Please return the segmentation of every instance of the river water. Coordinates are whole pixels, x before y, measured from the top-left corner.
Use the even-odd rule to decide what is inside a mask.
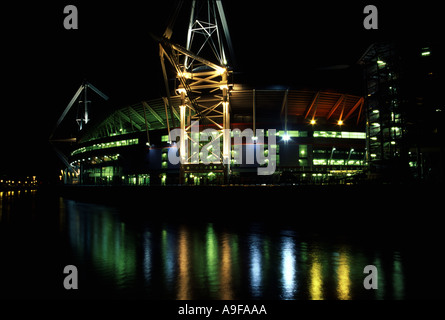
[[[437,298],[438,291],[433,283],[435,271],[441,272],[433,262],[439,253],[432,249],[436,237],[423,237],[420,232],[403,233],[404,239],[395,233],[378,236],[370,240],[359,233],[309,231],[294,224],[276,224],[265,221],[230,221],[206,219],[172,220],[162,216],[162,208],[141,209],[140,215],[129,215],[127,211],[139,209],[100,203],[91,203],[65,198],[53,193],[41,194],[37,191],[1,191],[0,199],[0,298],[130,298],[187,300],[202,299],[230,300],[237,299],[324,300]],[[62,272],[66,265],[75,265],[78,271],[78,290],[66,290],[62,284],[67,275]],[[366,290],[363,285],[366,275],[363,270],[368,264],[377,267],[377,289]],[[155,219],[139,217],[151,210],[157,214]]]

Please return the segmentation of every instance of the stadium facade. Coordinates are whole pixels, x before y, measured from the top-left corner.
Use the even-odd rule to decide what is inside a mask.
[[[201,156],[199,162],[189,166],[170,163],[168,153],[172,150],[177,153],[178,142],[169,140],[167,124],[169,115],[166,98],[155,99],[116,109],[94,122],[90,122],[70,151],[68,161],[73,170],[67,169],[61,172],[61,180],[70,184],[103,185],[154,185],[185,184],[189,185],[230,184],[301,184],[324,183],[347,183],[361,177],[366,166],[366,138],[363,113],[363,97],[338,92],[299,90],[259,90],[233,85],[230,93],[231,121],[231,133],[230,172],[227,178],[224,165],[210,159],[211,164],[205,165]],[[261,152],[267,157],[272,150],[276,155],[276,169],[273,174],[262,176],[257,175],[257,168],[264,165],[255,160],[248,163],[247,152]],[[241,146],[234,135],[247,129],[256,130],[263,129],[265,137],[263,143],[242,139]],[[180,96],[171,97],[173,116],[180,121]],[[275,144],[269,144],[269,133],[275,129]],[[237,152],[243,152],[242,163],[236,163]],[[218,126],[205,123],[199,130]],[[202,157],[202,147],[213,139],[209,139],[200,146]]]

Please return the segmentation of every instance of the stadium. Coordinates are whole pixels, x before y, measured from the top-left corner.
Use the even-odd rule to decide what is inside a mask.
[[[367,164],[364,98],[347,92],[317,89],[276,87],[258,88],[253,85],[235,82],[230,62],[233,51],[223,7],[220,1],[193,1],[186,45],[182,46],[172,42],[171,37],[176,11],[163,36],[152,36],[158,44],[165,87],[165,96],[114,108],[90,119],[92,97],[108,100],[107,96],[86,80],[73,97],[57,123],[56,128],[50,138],[66,168],[60,172],[60,181],[66,184],[97,185],[208,185],[309,184],[352,183],[361,179]],[[273,153],[276,167],[272,174],[258,176],[258,167],[267,166],[268,162],[246,161],[245,155],[260,153],[266,157]],[[64,140],[57,133],[62,122],[66,122],[78,102],[76,121],[78,126],[76,135]],[[264,139],[238,139],[236,129],[264,134]],[[180,163],[172,163],[169,159],[170,150],[181,158]],[[199,122],[199,138],[192,130],[193,124]],[[178,137],[170,137],[173,129],[181,130]],[[269,143],[271,130],[275,132],[275,143]],[[222,140],[219,149],[215,150],[212,143]],[[215,135],[205,135],[206,129],[214,129]],[[61,141],[70,142],[61,148]],[[230,131],[231,135],[223,134]]]
[[[186,184],[257,184],[270,183],[276,184],[325,183],[347,181],[359,177],[366,165],[366,138],[361,111],[363,104],[363,98],[357,96],[334,92],[299,90],[266,90],[246,89],[235,84],[230,92],[231,121],[230,129],[264,129],[266,137],[269,129],[276,129],[276,136],[276,156],[277,170],[273,175],[260,177],[257,173],[258,164],[235,163],[231,158],[230,169],[230,178],[224,182],[224,168],[220,165],[197,166],[193,169],[183,173],[183,179]],[[75,170],[65,169],[61,174],[64,183],[96,185],[160,185],[181,183],[181,164],[173,165],[168,161],[168,153],[171,148],[177,148],[176,142],[169,141],[167,124],[169,115],[166,108],[165,97],[142,102],[114,110],[99,120],[90,123],[74,145],[68,156],[69,165]],[[172,97],[174,116],[178,123],[180,116],[180,97]],[[235,145],[232,141],[231,155],[234,159]],[[249,145],[244,142],[242,149],[244,154]]]

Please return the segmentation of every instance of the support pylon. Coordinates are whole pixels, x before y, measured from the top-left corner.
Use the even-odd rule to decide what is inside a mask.
[[[172,23],[170,23],[163,37],[158,39],[160,47],[160,55],[167,91],[170,96],[164,60],[165,56],[174,69],[178,83],[175,93],[181,97],[180,116],[181,142],[180,141],[181,175],[193,174],[202,176],[206,174],[221,174],[225,183],[229,182],[230,170],[231,147],[230,126],[230,92],[228,58],[225,50],[227,46],[232,51],[231,42],[223,7],[220,0],[194,0],[191,4],[190,20],[185,47],[175,44],[170,40],[172,33]],[[199,156],[203,146],[216,140],[222,141],[219,152],[212,153],[218,158],[213,157],[210,165],[204,165]],[[192,125],[199,120],[199,132],[211,127],[219,133],[212,140],[202,143],[199,134],[192,135]],[[184,181],[182,176],[180,181]]]

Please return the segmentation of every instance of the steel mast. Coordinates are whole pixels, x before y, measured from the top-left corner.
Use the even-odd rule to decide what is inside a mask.
[[[164,57],[170,62],[176,74],[177,85],[175,89],[175,94],[180,97],[180,117],[181,141],[179,146],[181,161],[181,183],[184,183],[184,178],[187,174],[200,173],[224,173],[224,183],[229,182],[231,153],[230,120],[230,87],[228,79],[231,72],[228,65],[227,47],[232,57],[233,53],[230,35],[221,0],[192,0],[191,5],[191,10],[186,43],[185,47],[174,43],[171,40],[173,26],[183,2],[181,2],[166,30],[162,38],[155,38],[159,42],[161,62],[167,94],[167,99],[172,114],[172,108]],[[214,128],[219,133],[204,143],[200,140],[201,134],[205,127]],[[221,150],[203,150],[203,146],[223,139]],[[200,154],[208,154],[211,153],[208,159],[201,159]],[[198,121],[201,128],[192,127]],[[203,164],[208,161],[212,164]],[[200,134],[195,134],[198,129]],[[173,116],[169,117],[173,120]]]

